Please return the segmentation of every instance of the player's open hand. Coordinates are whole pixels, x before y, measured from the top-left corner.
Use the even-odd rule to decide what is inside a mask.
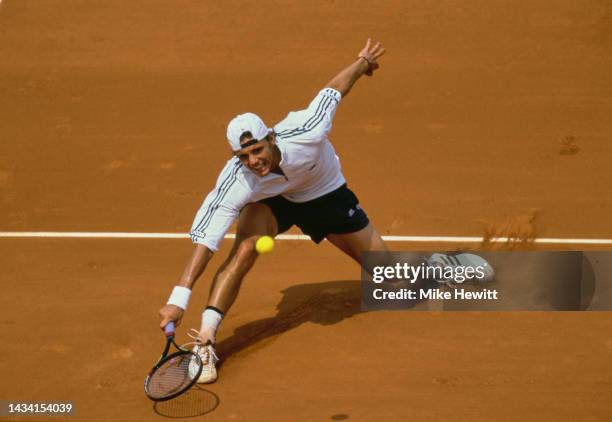
[[[166,325],[171,321],[175,322],[176,326],[180,325],[184,311],[183,309],[175,305],[168,304],[160,309],[159,313],[160,319],[161,317],[160,328],[163,330]]]
[[[365,60],[369,66],[366,72],[366,76],[371,76],[375,70],[379,68],[379,65],[377,61],[386,51],[379,41],[376,44],[372,45],[372,41],[369,37],[365,46],[359,53],[357,57]]]

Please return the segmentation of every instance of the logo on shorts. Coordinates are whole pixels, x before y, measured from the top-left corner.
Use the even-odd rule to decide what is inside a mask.
[[[348,212],[349,217],[351,217],[355,214],[355,210],[354,209],[350,209]]]

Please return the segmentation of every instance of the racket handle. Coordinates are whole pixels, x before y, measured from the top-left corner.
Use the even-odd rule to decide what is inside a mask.
[[[169,337],[174,336],[175,332],[175,323],[172,321],[170,321],[164,328],[164,332],[167,337]]]

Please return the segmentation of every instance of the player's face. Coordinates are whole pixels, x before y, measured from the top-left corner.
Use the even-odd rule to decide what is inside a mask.
[[[268,139],[264,139],[252,145],[235,152],[235,154],[246,167],[258,176],[262,177],[267,175],[273,168],[274,164],[273,144]]]

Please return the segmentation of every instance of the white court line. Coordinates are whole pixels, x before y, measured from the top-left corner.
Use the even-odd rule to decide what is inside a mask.
[[[144,233],[122,232],[0,232],[0,238],[104,238],[133,239],[185,239],[190,237],[185,233]],[[431,236],[390,236],[382,236],[384,240],[391,242],[428,242],[451,243],[474,243],[483,241],[482,237]],[[533,240],[533,243],[542,244],[561,244],[584,245],[612,245],[612,239],[584,239],[554,238],[538,238]],[[310,240],[309,236],[303,235],[281,234],[276,237],[277,240]],[[505,237],[491,238],[491,242],[500,243],[510,242],[518,240]],[[226,234],[225,239],[234,239],[236,234]]]

